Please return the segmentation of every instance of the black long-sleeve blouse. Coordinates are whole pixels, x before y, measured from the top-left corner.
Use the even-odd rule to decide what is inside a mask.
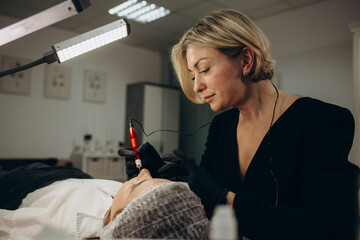
[[[358,167],[348,162],[348,155],[351,148],[354,134],[354,120],[352,114],[346,109],[307,97],[296,100],[281,116],[270,129],[270,133],[264,137],[242,181],[240,174],[236,135],[236,131],[239,114],[239,110],[234,108],[226,111],[216,116],[211,124],[205,150],[200,164],[223,186],[236,193],[233,205],[237,219],[240,233],[250,239],[279,240],[299,239],[304,240],[338,239],[353,240],[357,239],[358,213]],[[278,205],[274,205],[278,197]],[[277,189],[275,181],[279,184]]]

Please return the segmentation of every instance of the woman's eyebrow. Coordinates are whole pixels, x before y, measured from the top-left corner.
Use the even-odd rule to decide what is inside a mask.
[[[150,180],[148,179],[146,179],[133,185],[131,187],[130,193],[134,191],[136,188],[137,187],[146,181]]]
[[[204,60],[208,59],[208,57],[205,57],[198,59],[196,63],[194,64],[194,68],[197,68],[200,62]],[[193,72],[189,69],[188,70],[189,72]]]

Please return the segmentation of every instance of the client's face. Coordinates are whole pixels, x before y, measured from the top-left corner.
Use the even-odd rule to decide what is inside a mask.
[[[170,182],[169,180],[157,178],[152,178],[149,171],[146,169],[142,169],[138,176],[126,182],[122,185],[120,189],[117,193],[112,203],[110,217],[110,222],[114,219],[119,211],[123,210],[128,203],[134,198],[147,189],[157,184],[166,182]]]

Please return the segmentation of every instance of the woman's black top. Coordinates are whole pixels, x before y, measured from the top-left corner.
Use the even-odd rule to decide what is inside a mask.
[[[353,240],[357,239],[358,199],[358,167],[348,162],[348,155],[352,145],[354,133],[354,120],[350,110],[307,97],[296,100],[271,127],[269,135],[265,135],[247,170],[245,177],[241,180],[238,155],[236,132],[239,114],[239,110],[234,108],[217,115],[211,123],[205,151],[202,157],[201,163],[220,184],[236,193],[234,206],[240,233],[251,239],[278,240],[282,239],[321,240],[340,239]],[[274,205],[278,197],[278,205]],[[277,190],[275,181],[279,184]]]

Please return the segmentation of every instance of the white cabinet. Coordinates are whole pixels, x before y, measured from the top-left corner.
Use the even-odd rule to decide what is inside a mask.
[[[157,130],[164,130],[179,131],[179,123],[180,93],[179,88],[164,85],[149,83],[137,83],[127,85],[127,97],[125,129],[126,134],[125,139],[126,147],[130,147],[129,132],[128,133],[130,119],[134,119],[138,121],[142,124],[144,129],[147,134]],[[148,137],[143,134],[139,125],[135,122],[133,122],[135,128],[139,143],[149,142],[161,154],[170,153],[175,149],[179,147],[179,134],[175,132],[160,131],[153,134]]]
[[[126,170],[125,163],[125,158],[117,156],[105,155],[84,155],[82,165],[82,170],[93,177],[99,179],[108,179],[117,180],[123,182],[127,180]]]
[[[77,154],[73,154],[71,158],[74,166],[80,169],[94,178],[99,179],[109,179],[124,182],[127,180],[125,161],[125,158],[121,157],[117,155],[99,154],[92,154],[88,153],[88,154],[79,153]]]

